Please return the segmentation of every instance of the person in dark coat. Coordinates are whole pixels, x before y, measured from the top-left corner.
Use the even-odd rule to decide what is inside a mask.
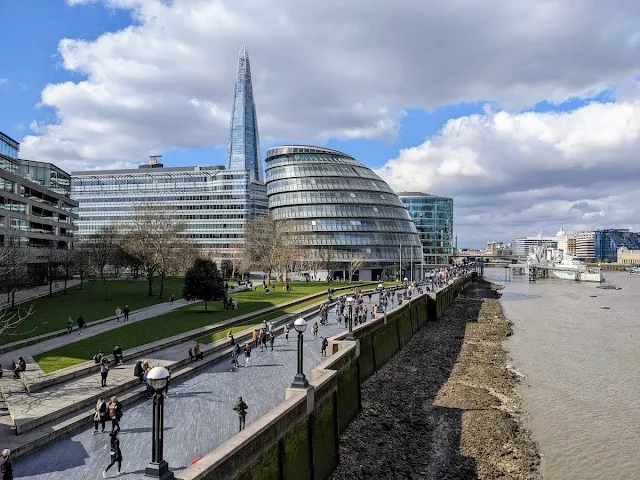
[[[233,408],[238,414],[239,420],[239,431],[242,431],[245,427],[245,422],[248,406],[243,400],[241,396],[236,403]]]
[[[14,479],[13,475],[12,466],[10,459],[10,453],[11,453],[9,449],[4,449],[0,457],[0,478],[3,480],[12,480]]]
[[[83,335],[83,331],[86,325],[86,323],[82,315],[82,314],[78,317],[77,322],[79,333],[79,335]]]
[[[134,368],[134,375],[138,378],[140,383],[143,383],[144,379],[144,370],[142,365],[142,361],[139,360],[135,365]]]
[[[116,345],[113,351],[114,360],[116,364],[116,366],[123,363],[123,353],[121,347],[118,345]]]
[[[111,438],[110,443],[110,463],[107,467],[102,474],[103,478],[106,478],[108,470],[116,463],[118,464],[118,476],[121,472],[121,465],[123,460],[122,453],[120,447],[120,442],[117,435],[117,432],[111,432],[110,435]]]

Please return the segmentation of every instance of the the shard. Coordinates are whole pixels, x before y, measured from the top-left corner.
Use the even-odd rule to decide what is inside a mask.
[[[263,171],[260,150],[256,110],[253,96],[250,63],[246,45],[240,50],[238,66],[230,124],[227,153],[227,169],[234,170],[249,170],[252,180],[263,182]]]

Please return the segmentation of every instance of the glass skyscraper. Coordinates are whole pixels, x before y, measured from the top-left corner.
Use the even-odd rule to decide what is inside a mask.
[[[356,260],[363,263],[357,274],[359,280],[375,280],[400,274],[410,276],[410,262],[421,263],[422,250],[418,233],[405,207],[390,187],[371,170],[344,153],[326,148],[307,146],[282,146],[268,149],[266,159],[266,177],[269,208],[276,221],[286,222],[285,229],[292,237],[293,243],[300,247],[306,263],[318,262],[321,270],[331,270],[335,278],[346,278],[346,273]],[[330,259],[333,268],[323,267]]]
[[[253,95],[250,64],[249,57],[245,45],[240,52],[234,94],[227,150],[227,170],[248,170],[251,176],[251,180],[263,182],[263,171],[260,151],[256,109]]]
[[[426,264],[445,264],[453,254],[453,199],[431,195],[420,192],[400,192],[398,195],[408,210],[418,231],[421,240]]]

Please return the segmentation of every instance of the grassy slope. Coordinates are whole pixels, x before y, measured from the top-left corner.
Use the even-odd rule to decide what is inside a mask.
[[[209,302],[209,312],[204,312],[204,304],[199,303],[183,307],[167,314],[128,324],[76,342],[37,355],[35,359],[43,370],[47,373],[88,361],[100,348],[109,354],[117,343],[125,350],[156,341],[198,328],[215,324],[233,317],[275,306],[302,297],[327,290],[327,284],[318,282],[314,283],[292,282],[293,291],[287,292],[283,291],[281,283],[272,283],[271,295],[266,295],[260,285],[256,291],[244,291],[231,296],[240,302],[236,311],[224,310],[221,302]],[[271,315],[278,316],[288,312],[284,310]],[[347,284],[333,284],[334,289]]]
[[[66,328],[66,320],[70,315],[74,321],[82,314],[86,321],[90,322],[114,315],[116,305],[123,309],[126,303],[132,311],[166,301],[172,293],[180,299],[184,282],[183,278],[170,278],[165,281],[164,299],[160,300],[156,297],[159,290],[159,280],[154,281],[154,297],[147,296],[147,281],[108,281],[109,300],[104,300],[104,289],[101,281],[90,281],[79,287],[69,288],[67,296],[60,292],[55,293],[52,297],[41,297],[30,303],[26,303],[19,306],[22,313],[33,303],[34,313],[30,316],[10,335],[0,339],[0,344],[4,344]]]

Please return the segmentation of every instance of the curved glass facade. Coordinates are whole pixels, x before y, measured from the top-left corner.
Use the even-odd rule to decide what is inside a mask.
[[[268,150],[266,160],[266,180],[270,211],[276,220],[286,222],[286,230],[305,251],[305,260],[320,261],[330,256],[336,263],[331,270],[347,271],[354,259],[363,258],[366,264],[359,270],[368,270],[367,275],[360,275],[360,279],[376,279],[385,269],[388,276],[401,269],[400,262],[407,265],[413,257],[414,264],[422,261],[422,247],[418,233],[409,213],[399,198],[387,184],[372,171],[348,155],[334,150],[308,146],[280,146]]]

